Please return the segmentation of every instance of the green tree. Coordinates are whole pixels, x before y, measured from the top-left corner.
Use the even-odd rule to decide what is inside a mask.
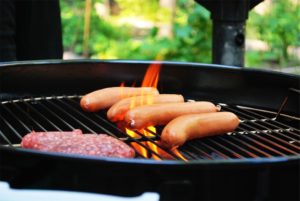
[[[157,56],[166,60],[200,62],[211,62],[211,22],[209,12],[198,4],[193,0],[177,0],[174,21],[172,38],[164,38],[159,35],[159,26],[161,22],[165,22],[169,19],[164,16],[165,10],[159,6],[159,0],[151,0],[147,1],[139,0],[115,0],[120,8],[120,12],[118,14],[105,19],[98,15],[95,8],[95,4],[104,1],[99,1],[93,0],[93,8],[91,14],[91,19],[89,47],[90,54],[93,58],[110,59],[139,59],[152,60],[157,58]],[[81,0],[61,0],[62,16],[64,40],[64,49],[73,51],[81,55],[83,51],[84,5],[85,2]],[[142,35],[137,33],[137,28],[130,24],[126,25],[117,23],[120,18],[131,17],[153,22],[154,26],[151,30],[143,30]]]
[[[290,0],[273,0],[271,6],[267,12],[262,15],[260,15],[254,12],[251,12],[249,21],[250,27],[257,30],[259,34],[259,38],[264,41],[268,43],[270,50],[274,56],[276,60],[278,60],[281,65],[283,65],[289,61],[288,47],[300,45],[300,7],[299,2],[294,1]]]

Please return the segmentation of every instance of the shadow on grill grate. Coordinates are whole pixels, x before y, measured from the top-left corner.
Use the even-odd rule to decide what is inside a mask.
[[[142,133],[136,132],[139,137],[131,137],[106,119],[106,111],[101,111],[97,113],[87,113],[82,111],[79,105],[79,96],[56,96],[54,97],[47,97],[23,99],[11,101],[5,101],[0,104],[0,145],[19,147],[22,137],[33,130],[38,131],[67,131],[76,129],[80,129],[85,133],[105,133],[124,141],[129,144],[136,143],[145,148],[148,153],[148,158],[154,155],[156,159],[194,160],[201,159],[234,159],[299,155],[300,148],[299,143],[300,133],[299,128],[295,128],[291,125],[299,125],[299,119],[294,119],[291,117],[283,116],[278,120],[273,119],[275,113],[239,106],[230,106],[225,104],[221,104],[222,110],[233,112],[238,115],[241,120],[241,124],[236,131],[225,135],[193,140],[179,148],[180,155],[164,149],[157,143],[162,127],[157,127],[158,135],[151,137],[145,137]],[[144,142],[156,145],[160,152],[154,151],[148,148]],[[137,153],[137,158],[144,158],[138,152]]]

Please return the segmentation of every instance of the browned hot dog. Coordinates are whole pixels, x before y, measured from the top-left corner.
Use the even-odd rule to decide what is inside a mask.
[[[150,96],[152,95],[146,96],[138,96],[126,98],[121,100],[116,103],[108,110],[107,115],[108,119],[112,121],[112,122],[121,121],[123,120],[126,113],[130,108],[131,106],[136,107],[143,105],[148,105],[164,103],[180,102],[184,102],[184,99],[182,95],[174,94],[158,94],[160,95]]]
[[[239,118],[234,114],[230,112],[219,112],[217,113],[195,114],[181,116],[174,119],[167,124],[163,130],[161,136],[161,145],[165,147],[170,149],[175,148],[184,144],[188,140],[209,136],[221,134],[225,134],[227,132],[232,132],[238,127],[239,123]]]
[[[129,129],[141,129],[150,126],[160,125],[164,125],[173,119],[181,115],[189,114],[193,114],[213,112],[217,112],[218,108],[214,104],[210,102],[206,102],[202,101],[203,102],[195,102],[173,103],[158,104],[142,106],[131,109],[125,114],[124,120]]]
[[[125,98],[133,96],[137,96],[150,94],[155,95],[159,94],[158,90],[156,88],[148,87],[138,87],[140,88],[134,87],[109,87],[111,88],[106,88],[95,91],[88,94],[82,97],[80,104],[82,108],[83,109],[87,111],[92,112],[98,111],[98,110],[107,108],[111,106],[115,103],[124,98]]]

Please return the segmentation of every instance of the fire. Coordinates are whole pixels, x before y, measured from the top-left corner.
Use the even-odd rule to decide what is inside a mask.
[[[122,82],[120,85],[120,87],[125,87],[125,82]]]
[[[141,86],[144,87],[152,87],[157,88],[158,85],[159,75],[161,68],[161,64],[159,63],[152,63],[148,68],[146,72]],[[145,142],[140,142],[144,145],[149,148],[155,153],[159,155],[166,155],[166,152],[162,150],[155,144],[149,141]],[[147,150],[142,146],[137,143],[134,142],[130,144],[136,149],[136,150],[139,154],[146,158],[149,158],[149,154]],[[139,133],[142,133],[144,136],[149,137],[155,137],[156,129],[154,126],[151,126],[146,129],[139,130]],[[146,99],[142,100],[141,99],[141,104],[145,102],[147,106],[153,104],[153,99],[154,95],[145,95],[141,94],[142,97]],[[133,131],[129,129],[125,128],[126,132],[129,136],[134,137],[141,137]],[[187,159],[182,156],[180,152],[176,149],[172,151],[174,152],[173,153],[185,161],[187,161]],[[136,99],[135,97],[131,97],[131,99],[130,108],[134,108],[136,104]],[[159,157],[154,154],[153,153],[150,157],[153,159],[157,160],[161,160]],[[122,82],[121,86],[125,86],[124,82],[123,84]],[[152,132],[148,132],[147,130],[151,131]]]
[[[159,77],[159,73],[161,68],[161,64],[158,63],[154,63],[150,65],[147,70],[143,81],[142,83],[142,87],[153,87],[157,88],[158,81]]]
[[[148,158],[148,154],[146,149],[137,143],[134,142],[132,143],[131,144],[139,154],[146,158]],[[129,129],[126,128],[125,130],[128,135],[134,138],[135,137],[137,137],[137,134],[133,131]],[[141,143],[145,145],[145,143],[143,142]]]
[[[144,77],[144,79],[142,83],[142,87],[153,87],[157,88],[158,81],[159,77],[160,68],[160,64],[151,64],[148,68]],[[135,148],[137,152],[143,156],[143,157],[148,158],[148,153],[146,149],[142,146],[137,143],[131,143],[131,145]],[[144,102],[148,105],[154,104],[153,103],[153,95],[147,95],[141,94],[142,97],[140,105]],[[158,150],[156,145],[150,142],[140,142],[147,147],[148,147],[154,152],[158,154]],[[134,137],[139,137],[139,135],[135,133],[135,132],[131,130],[126,128],[126,132],[129,136]],[[154,135],[146,130],[147,129],[143,129],[139,131],[139,132],[146,136],[150,137]],[[131,97],[130,106],[130,108],[134,108],[136,104],[136,99],[135,97]],[[156,128],[152,126],[147,128],[149,130],[154,133],[156,133]],[[153,154],[152,158],[158,160],[160,160],[160,158],[154,155]],[[120,86],[125,86],[123,82]],[[145,98],[145,102],[143,99],[144,98]]]
[[[177,150],[179,149],[174,149],[172,152],[180,158],[185,161],[189,161]]]
[[[142,83],[142,87],[152,87],[157,88],[159,78],[159,74],[161,69],[161,64],[157,63],[152,63],[148,68],[144,77],[144,79]],[[152,126],[151,126],[147,128],[149,130],[153,132],[148,132],[145,130],[142,131],[144,135],[149,137],[153,137],[153,135],[152,133],[156,133],[156,128]],[[158,154],[159,154],[158,149],[156,145],[150,142],[147,142],[148,147],[154,152]],[[154,104],[153,103],[153,95],[149,95],[147,96],[146,97],[146,101],[148,105]],[[153,155],[152,158],[157,160],[161,159],[155,155]]]

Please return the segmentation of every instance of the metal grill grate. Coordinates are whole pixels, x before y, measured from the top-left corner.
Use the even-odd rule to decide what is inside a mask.
[[[282,116],[278,119],[274,119],[274,113],[240,106],[230,106],[225,104],[221,104],[222,110],[234,112],[242,121],[240,125],[235,132],[224,135],[194,140],[188,142],[183,146],[179,148],[179,152],[183,157],[173,152],[164,149],[157,143],[162,127],[157,127],[157,135],[149,137],[145,137],[142,133],[136,132],[138,137],[131,137],[106,119],[106,111],[101,111],[97,113],[87,113],[82,111],[79,105],[79,96],[55,96],[51,97],[44,97],[14,100],[1,102],[0,107],[0,145],[16,147],[19,147],[22,137],[33,130],[38,131],[66,131],[80,128],[85,133],[106,133],[123,141],[129,144],[135,143],[147,149],[149,158],[155,157],[157,159],[193,160],[204,159],[214,160],[215,159],[236,159],[300,155],[300,141],[299,119],[287,116]],[[144,142],[157,145],[159,152],[154,151],[148,148]],[[138,152],[137,153],[137,158],[144,158]]]

